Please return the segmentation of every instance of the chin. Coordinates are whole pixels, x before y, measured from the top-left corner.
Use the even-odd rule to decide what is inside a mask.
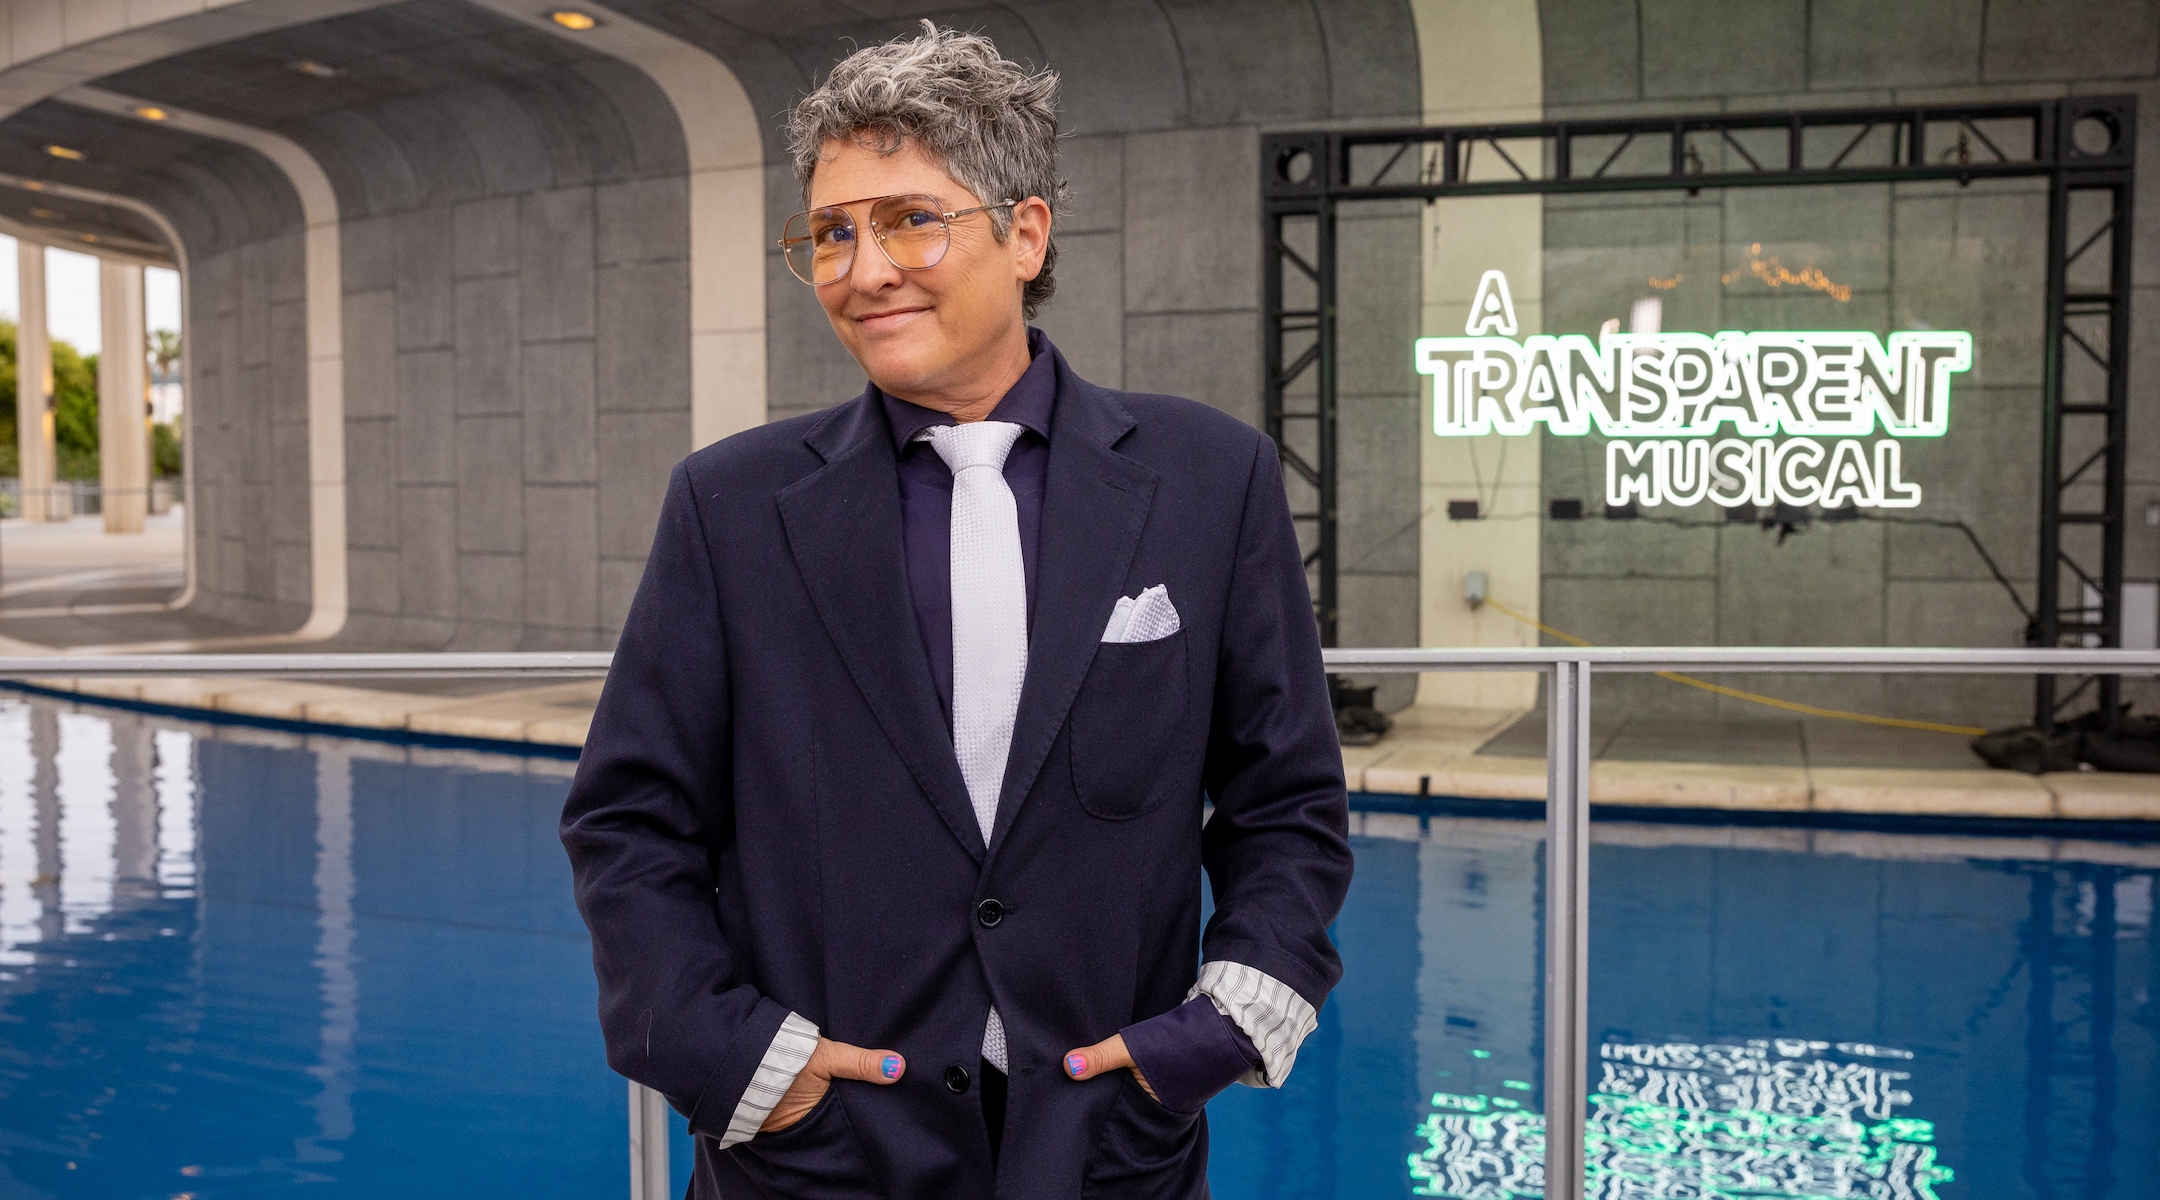
[[[932,389],[942,373],[933,355],[923,352],[926,347],[864,346],[857,357],[866,374],[885,391],[896,394],[918,394]]]

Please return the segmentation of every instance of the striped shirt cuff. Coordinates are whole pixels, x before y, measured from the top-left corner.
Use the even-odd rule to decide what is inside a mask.
[[[733,1113],[727,1132],[718,1142],[721,1150],[750,1140],[758,1131],[779,1101],[805,1066],[816,1048],[820,1036],[818,1027],[792,1011],[779,1028]]]
[[[1205,962],[1187,1000],[1203,994],[1249,1038],[1262,1057],[1262,1069],[1246,1073],[1238,1082],[1255,1087],[1281,1087],[1290,1075],[1303,1040],[1317,1027],[1317,1015],[1312,1005],[1289,986],[1249,965],[1227,960]]]

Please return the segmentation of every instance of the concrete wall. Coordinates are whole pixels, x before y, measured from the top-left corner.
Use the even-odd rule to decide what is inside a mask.
[[[1964,517],[2031,602],[2036,575],[2039,408],[2046,199],[2042,183],[1941,184],[1551,198],[1545,220],[1545,331],[1590,332],[1646,294],[1663,298],[1666,328],[1969,329],[1976,335],[1975,369],[1958,378],[1949,436],[1906,446],[1907,476],[1926,490],[1918,516]],[[2053,4],[2032,0],[1952,0],[1923,6],[1799,0],[1747,5],[1551,0],[1542,4],[1547,117],[1847,106],[2130,92],[2142,105],[2129,546],[2130,577],[2160,578],[2160,535],[2137,516],[2160,493],[2160,411],[2147,396],[2160,349],[2160,238],[2149,221],[2160,182],[2160,10],[2140,0]],[[1600,643],[2021,645],[2023,618],[1958,531],[1865,521],[1820,525],[1783,540],[1755,526],[1717,525],[1724,511],[1708,504],[1665,514],[1713,524],[1702,528],[1601,521],[1544,524],[1544,615],[1549,623]],[[2021,719],[2031,701],[2025,680],[1877,679],[1846,676],[1726,681],[1808,703],[1978,724]],[[1601,683],[1600,701],[1637,711],[1758,716],[1763,710],[1643,677]],[[1545,495],[1603,504],[1601,439],[1545,439]],[[1758,283],[1746,270],[1753,242],[1794,270],[1811,263],[1853,290],[1849,300]],[[1685,276],[1670,292],[1649,289],[1648,277]],[[1703,146],[1707,170],[1719,170],[1718,147]]]

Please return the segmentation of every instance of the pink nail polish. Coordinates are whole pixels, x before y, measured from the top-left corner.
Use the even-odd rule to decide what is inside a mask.
[[[1065,1061],[1069,1073],[1076,1078],[1080,1077],[1087,1069],[1087,1064],[1084,1056],[1077,1054],[1070,1054]]]
[[[889,1080],[898,1078],[901,1067],[901,1061],[899,1057],[894,1055],[888,1055],[883,1060],[881,1066],[881,1072],[885,1078]]]

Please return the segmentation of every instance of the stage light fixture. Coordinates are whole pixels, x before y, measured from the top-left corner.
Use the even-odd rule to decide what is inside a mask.
[[[599,22],[593,16],[581,11],[570,9],[552,11],[548,14],[550,19],[561,27],[577,32],[583,32],[595,28]]]

